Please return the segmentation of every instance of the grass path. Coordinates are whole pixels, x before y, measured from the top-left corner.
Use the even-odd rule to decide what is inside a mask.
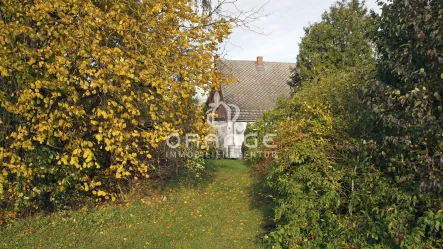
[[[256,236],[264,231],[263,225],[266,221],[269,210],[261,198],[260,185],[249,175],[247,163],[240,161],[224,160],[214,161],[207,161],[208,172],[197,184],[191,185],[183,179],[169,183],[160,196],[148,200],[133,202],[119,206],[115,205],[88,210],[54,214],[49,217],[35,217],[14,223],[11,227],[0,232],[0,248],[66,248],[70,247],[83,248],[260,248],[261,245]]]

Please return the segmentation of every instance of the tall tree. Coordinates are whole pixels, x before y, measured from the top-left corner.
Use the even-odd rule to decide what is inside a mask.
[[[370,137],[377,145],[371,149],[372,163],[391,180],[390,192],[403,199],[402,203],[396,203],[396,214],[384,218],[397,224],[389,228],[389,233],[400,242],[411,247],[438,248],[442,247],[440,225],[443,216],[439,213],[442,208],[443,154],[443,52],[443,0],[394,0],[384,4],[382,14],[378,20],[378,28],[374,41],[377,47],[378,57],[378,82],[373,82],[367,90],[368,94],[367,102],[372,108],[371,114],[374,118],[375,131]]]
[[[358,91],[360,86],[365,84],[365,76],[374,73],[375,60],[368,33],[373,23],[364,6],[357,1],[347,2],[341,1],[333,5],[330,10],[322,15],[322,20],[306,29],[306,36],[301,40],[298,64],[291,83],[295,91],[290,99],[281,101],[275,109],[264,114],[263,118],[254,124],[255,131],[262,137],[268,133],[278,134],[275,140],[277,157],[273,159],[261,158],[260,164],[264,165],[268,183],[276,201],[274,210],[277,228],[266,237],[271,247],[280,248],[339,248],[343,247],[352,248],[368,247],[368,243],[359,237],[354,225],[365,219],[360,216],[349,217],[353,207],[348,202],[354,190],[355,174],[361,163],[350,149],[352,145],[354,128],[360,119],[363,107],[360,102]],[[268,151],[271,149],[262,147],[258,149]]]
[[[295,90],[301,86],[303,82],[310,80],[324,72],[337,70],[358,65],[369,64],[373,62],[373,51],[368,34],[373,30],[374,23],[363,3],[357,0],[347,1],[343,0],[332,5],[329,11],[324,13],[320,22],[312,24],[305,28],[305,35],[299,45],[299,54],[297,58],[297,64],[291,79],[290,84]]]
[[[0,210],[40,207],[69,201],[69,193],[74,192],[93,195],[99,198],[114,198],[115,184],[120,179],[148,177],[159,161],[153,159],[154,152],[165,140],[170,133],[183,133],[186,120],[192,117],[203,116],[195,105],[182,103],[191,103],[196,86],[208,90],[218,81],[213,65],[213,57],[220,43],[229,35],[231,24],[228,20],[221,18],[215,19],[196,12],[192,1],[161,0],[155,1],[121,0],[74,0],[28,1],[9,0],[0,2],[0,111],[3,123],[0,134]],[[193,129],[197,132],[205,131],[204,120],[196,118]]]

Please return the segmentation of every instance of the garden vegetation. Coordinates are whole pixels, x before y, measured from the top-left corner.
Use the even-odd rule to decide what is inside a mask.
[[[262,135],[270,132],[277,133],[278,157],[273,160],[268,158],[254,159],[257,168],[261,169],[271,189],[274,202],[276,229],[265,237],[266,244],[274,248],[443,248],[443,208],[442,198],[443,162],[443,118],[442,114],[443,76],[443,2],[430,0],[395,0],[381,3],[382,11],[380,15],[368,13],[361,2],[354,0],[338,2],[323,15],[321,21],[308,27],[300,45],[300,51],[290,84],[293,90],[292,98],[280,101],[277,108],[268,112],[252,128]]]
[[[117,199],[125,187],[138,180],[177,174],[179,166],[195,173],[202,167],[201,157],[173,160],[164,156],[167,149],[165,142],[169,134],[197,133],[203,139],[209,129],[202,110],[195,101],[196,89],[210,90],[217,87],[221,81],[213,60],[219,45],[231,32],[233,21],[212,8],[211,1],[177,0],[140,1],[136,0],[70,0],[30,1],[4,0],[0,5],[0,224],[40,210],[51,211],[72,206],[89,198],[96,201]],[[280,100],[276,108],[269,111],[247,130],[257,132],[261,140],[267,133],[276,133],[277,158],[250,158],[271,190],[275,226],[263,238],[266,245],[272,248],[443,248],[443,102],[443,0],[390,0],[380,3],[382,13],[370,13],[359,0],[344,0],[336,3],[322,15],[321,20],[308,26],[300,44],[297,64],[289,81],[292,97]],[[207,149],[194,147],[194,151]]]
[[[197,11],[193,1],[161,0],[156,1],[118,0],[103,1],[75,0],[27,1],[7,0],[0,3],[0,222],[38,210],[51,210],[67,206],[87,196],[97,199],[117,199],[121,186],[133,181],[161,173],[158,169],[176,163],[168,161],[162,150],[168,134],[183,134],[189,132],[201,134],[208,130],[204,115],[194,99],[197,88],[209,90],[221,81],[213,65],[213,58],[218,46],[229,34],[232,27],[232,20],[216,17]]]

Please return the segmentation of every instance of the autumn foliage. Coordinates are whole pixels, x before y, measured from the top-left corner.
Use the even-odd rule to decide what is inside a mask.
[[[213,55],[218,45],[229,34],[231,27],[229,20],[215,19],[196,11],[192,1],[162,0],[153,1],[121,0],[73,0],[29,1],[8,0],[0,2],[0,209],[5,218],[25,208],[37,209],[49,206],[65,205],[75,197],[92,194],[99,199],[114,199],[117,193],[116,184],[127,179],[148,178],[161,160],[154,153],[171,133],[182,134],[189,131],[204,132],[207,127],[193,98],[197,88],[207,89],[219,83],[213,65]]]

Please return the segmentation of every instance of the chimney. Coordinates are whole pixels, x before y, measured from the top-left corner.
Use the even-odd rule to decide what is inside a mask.
[[[257,59],[257,70],[264,70],[264,67],[263,56],[258,56]]]

